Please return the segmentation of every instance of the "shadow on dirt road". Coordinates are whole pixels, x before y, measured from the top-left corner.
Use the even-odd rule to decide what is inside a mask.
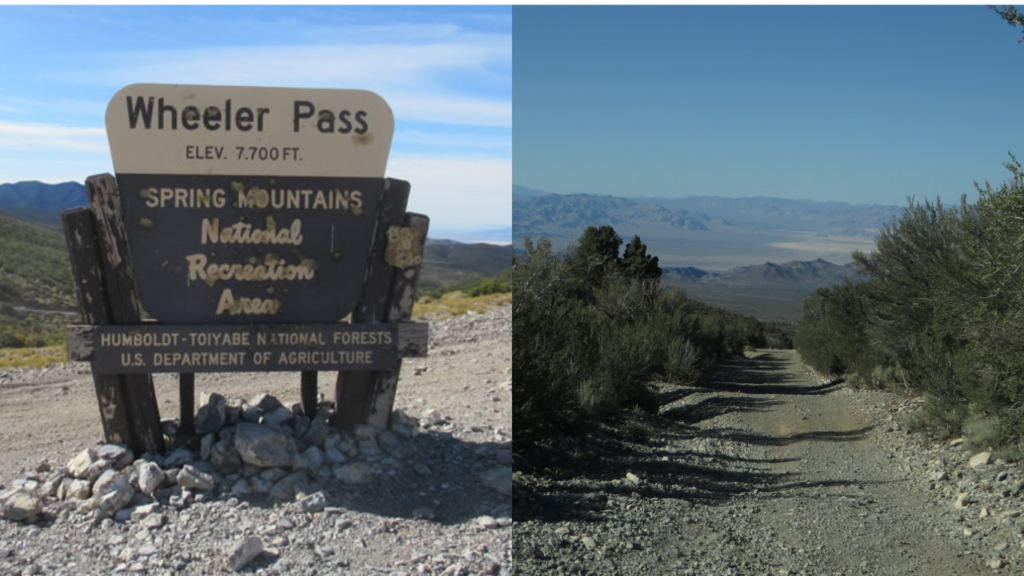
[[[726,414],[768,412],[786,401],[778,396],[829,394],[841,381],[812,386],[794,377],[786,361],[768,354],[756,358],[731,360],[719,368],[711,382],[695,387],[660,384],[657,395],[662,411],[657,415],[642,415],[638,417],[651,435],[629,433],[625,421],[613,422],[574,438],[561,438],[529,455],[534,471],[528,482],[516,482],[514,497],[515,520],[565,521],[600,521],[610,496],[673,499],[688,503],[715,504],[758,490],[779,495],[790,489],[824,486],[863,485],[857,480],[793,480],[797,473],[774,470],[772,465],[799,462],[800,458],[752,458],[729,454],[728,443],[741,443],[760,446],[784,446],[801,442],[848,442],[862,439],[872,427],[841,431],[825,430],[775,435],[757,434],[726,427],[700,428],[701,423]],[[629,481],[626,474],[635,475],[639,480]]]

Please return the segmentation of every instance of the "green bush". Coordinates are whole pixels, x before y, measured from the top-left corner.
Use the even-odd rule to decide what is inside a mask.
[[[719,360],[741,354],[747,345],[765,346],[769,332],[779,338],[781,333],[761,323],[688,300],[683,289],[661,291],[656,257],[647,255],[645,246],[636,237],[630,244],[627,266],[622,266],[616,252],[621,243],[611,226],[589,229],[580,242],[585,248],[567,251],[570,256],[552,254],[550,242],[524,240],[525,256],[514,256],[511,276],[513,311],[513,424],[517,432],[517,445],[526,445],[545,437],[575,429],[582,423],[611,417],[632,406],[654,414],[659,407],[649,382],[658,378],[681,384],[694,384],[711,372]]]
[[[1020,446],[1024,438],[1024,269],[1019,260],[1024,247],[1024,171],[1014,157],[1006,166],[1012,177],[998,188],[977,186],[979,200],[972,205],[963,197],[958,207],[946,208],[939,201],[918,203],[911,198],[900,217],[884,226],[878,234],[875,250],[869,254],[854,252],[855,266],[868,280],[817,291],[804,302],[804,315],[793,340],[804,360],[819,371],[855,374],[854,381],[870,386],[904,389],[923,394],[926,402],[914,419],[915,425],[941,436],[957,434],[967,425],[985,427],[985,436],[1005,446]]]

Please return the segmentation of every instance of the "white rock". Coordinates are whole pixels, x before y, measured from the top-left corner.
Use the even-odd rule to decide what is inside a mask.
[[[227,560],[227,568],[232,571],[239,571],[247,565],[259,555],[263,549],[263,544],[261,539],[256,536],[250,536],[233,548],[229,553]]]
[[[325,453],[327,460],[333,464],[342,464],[347,462],[347,457],[343,454],[335,447],[330,447],[326,449]]]
[[[216,482],[213,476],[194,467],[188,464],[183,466],[177,477],[177,482],[182,488],[186,488],[204,491],[213,490],[216,486]]]
[[[999,557],[994,557],[988,562],[988,566],[993,569],[999,569],[1005,566],[1005,562]]]
[[[134,453],[124,445],[120,444],[106,444],[99,449],[97,454],[100,459],[111,461],[116,469],[120,469],[130,464],[134,459]]]
[[[32,523],[36,522],[43,508],[42,501],[32,493],[23,491],[19,491],[3,500],[2,509],[2,517],[8,520],[22,522]]]
[[[421,507],[412,510],[412,514],[413,518],[424,520],[432,520],[436,517],[436,513],[433,509],[426,507]]]
[[[284,433],[265,426],[244,422],[238,425],[235,437],[235,446],[242,460],[247,463],[263,467],[289,466],[292,462],[292,455],[297,451],[292,438]]]
[[[296,472],[286,476],[275,483],[270,489],[269,494],[274,498],[285,501],[294,501],[296,493],[296,485],[301,484],[308,483],[309,479],[304,472]]]
[[[156,502],[145,505],[141,505],[131,509],[130,516],[131,520],[137,521],[159,510],[161,505],[157,502]]]
[[[260,424],[267,424],[271,425],[282,424],[292,419],[293,415],[291,411],[283,406],[263,415],[260,419]]]
[[[378,433],[378,429],[372,426],[361,424],[357,424],[353,429],[353,434],[358,441],[365,440],[374,439]]]
[[[426,410],[421,415],[420,421],[422,426],[427,427],[432,426],[436,426],[444,422],[444,417],[436,410]]]
[[[214,393],[209,395],[208,400],[201,406],[197,412],[195,420],[195,429],[197,434],[203,435],[216,432],[225,425],[226,417],[226,399],[219,394]]]
[[[264,413],[268,413],[279,408],[283,407],[279,400],[268,393],[260,393],[249,400],[248,405],[256,408]]]
[[[634,474],[630,472],[626,473],[625,482],[632,486],[638,486],[641,482],[640,478]]]
[[[243,496],[252,493],[248,480],[244,478],[239,478],[233,485],[231,489],[231,494],[237,496]],[[269,491],[269,485],[268,488]]]
[[[216,466],[237,466],[242,463],[240,456],[235,448],[233,436],[230,441],[221,440],[213,446],[210,456],[210,462]]]
[[[101,515],[111,517],[118,511],[128,505],[135,493],[129,482],[128,473],[111,470],[106,470],[96,481],[92,489],[92,505],[100,511]]]
[[[194,461],[195,457],[191,451],[185,448],[178,448],[168,454],[164,462],[164,468],[174,468],[179,467],[187,463]]]
[[[323,445],[330,433],[331,429],[327,421],[326,416],[318,416],[312,420],[308,429],[303,433],[301,438],[303,442],[309,445]]]
[[[968,463],[970,467],[974,468],[988,464],[990,460],[991,456],[991,452],[986,451],[977,454],[970,458]]]
[[[333,471],[334,476],[340,481],[347,484],[368,484],[373,482],[375,478],[373,471],[369,464],[362,462],[354,462],[356,463],[343,464],[335,467]]]
[[[324,464],[325,459],[324,454],[316,445],[309,447],[302,455],[306,468],[314,472],[320,469]]]
[[[149,514],[140,521],[140,525],[144,528],[152,530],[163,526],[166,521],[166,517],[162,514]]]
[[[483,528],[487,529],[491,529],[499,527],[499,524],[495,518],[491,516],[481,516],[476,519],[477,524]]]
[[[361,439],[358,442],[358,448],[361,455],[367,458],[379,458],[382,454],[376,440],[372,437],[369,438]]]
[[[402,423],[393,423],[391,429],[393,433],[403,438],[409,439],[413,437],[416,433],[416,429]]]
[[[512,468],[508,467],[500,467],[484,472],[479,475],[479,479],[483,485],[504,495],[512,495]]]
[[[75,480],[70,480],[64,485],[65,493],[65,498],[72,499],[84,500],[90,498],[91,494],[92,494],[90,484],[86,479],[77,479]]]
[[[77,455],[68,462],[67,467],[69,474],[76,478],[86,478],[88,469],[98,458],[96,451],[92,448],[88,448]]]
[[[259,474],[260,477],[273,483],[283,478],[289,474],[284,468],[269,468],[267,469],[263,469]]]
[[[382,430],[377,437],[377,445],[387,450],[392,450],[402,443],[397,435],[391,431],[387,430]]]
[[[39,492],[41,496],[56,497],[60,485],[66,477],[62,476],[52,477],[41,485]]]
[[[116,469],[115,462],[103,459],[98,459],[90,465],[86,471],[86,476],[90,481],[94,481],[107,471]]]
[[[954,504],[956,508],[960,509],[968,507],[970,503],[974,501],[970,494],[966,492],[961,492],[958,496]]]
[[[209,461],[213,446],[216,440],[216,436],[212,433],[208,433],[201,438],[200,443],[200,459],[204,461]]]
[[[249,478],[249,481],[252,492],[259,494],[268,494],[274,483],[257,475]]]
[[[299,500],[299,504],[304,512],[311,513],[322,512],[326,506],[327,502],[325,494],[321,491],[307,496]]]
[[[153,462],[143,461],[137,468],[139,473],[138,482],[139,489],[146,494],[153,495],[156,490],[159,489],[164,480],[165,476],[163,472],[157,464]]]

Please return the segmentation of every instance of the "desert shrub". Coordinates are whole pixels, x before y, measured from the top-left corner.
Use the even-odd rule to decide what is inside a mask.
[[[634,406],[632,410],[627,415],[624,430],[633,442],[644,443],[648,442],[653,435],[654,431],[651,426],[644,422],[644,410],[639,406]]]
[[[506,293],[511,291],[511,270],[507,270],[502,272],[496,277],[484,279],[468,287],[464,290],[467,295],[471,297],[476,297],[499,293]]]
[[[946,208],[939,202],[909,200],[901,216],[880,229],[873,253],[853,253],[857,269],[868,280],[817,291],[807,299],[794,342],[804,359],[818,370],[856,373],[859,381],[876,385],[883,381],[925,395],[926,403],[915,417],[915,425],[941,436],[957,433],[966,426],[985,421],[986,436],[1007,446],[1019,445],[1024,438],[1024,271],[1019,258],[1024,248],[1024,172],[1015,158],[1005,165],[1012,176],[998,188],[976,186],[980,198],[973,205],[962,198],[958,207]]]
[[[646,255],[646,247],[636,238],[630,243],[628,258],[618,258],[618,248],[623,244],[610,226],[588,229],[577,248],[555,255],[548,240],[524,241],[525,254],[514,257],[511,277],[513,308],[513,417],[518,439],[524,446],[544,437],[577,429],[580,422],[608,418],[632,406],[655,414],[659,406],[649,383],[658,377],[682,384],[694,384],[707,375],[721,359],[741,354],[747,345],[765,346],[767,328],[756,321],[690,301],[682,289],[661,291],[656,257]]]
[[[665,348],[664,377],[670,381],[683,384],[695,384],[703,375],[706,369],[706,362],[702,362],[701,355],[697,348],[684,336],[677,336],[667,342]]]

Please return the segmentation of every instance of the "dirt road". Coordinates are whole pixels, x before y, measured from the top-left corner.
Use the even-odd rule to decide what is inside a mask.
[[[616,428],[602,428],[577,444],[566,458],[533,458],[542,474],[516,474],[514,552],[517,574],[786,574],[959,575],[992,574],[989,562],[998,558],[1001,573],[1019,573],[1020,527],[1012,513],[972,531],[1008,532],[1007,541],[990,550],[991,542],[967,538],[965,528],[975,525],[980,507],[958,508],[927,480],[926,462],[936,454],[905,433],[899,420],[909,409],[893,418],[888,406],[907,402],[885,393],[854,391],[839,383],[825,383],[806,372],[794,351],[763,351],[753,358],[732,361],[721,368],[713,382],[699,388],[660,385],[661,412],[646,419],[652,436],[639,442]],[[1021,475],[1021,468],[998,465],[990,470],[995,489]],[[954,477],[963,459],[955,455],[947,459]],[[1006,510],[1020,509],[1020,498],[1005,500]]]

